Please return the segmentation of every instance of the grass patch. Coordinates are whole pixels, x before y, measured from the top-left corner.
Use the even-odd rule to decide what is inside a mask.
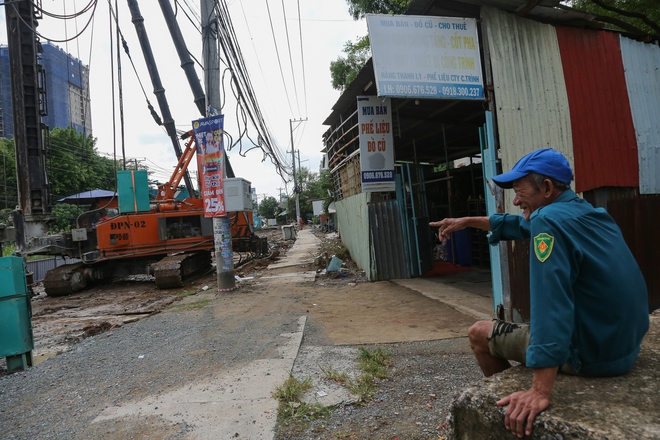
[[[347,260],[350,259],[350,252],[347,247],[342,245],[336,252],[335,255],[339,258],[343,260]]]
[[[360,352],[358,356],[358,367],[364,373],[353,381],[349,381],[347,385],[349,392],[358,396],[358,402],[363,403],[370,399],[376,391],[376,380],[387,378],[389,374],[387,368],[390,364],[391,355],[379,347],[374,350],[370,351],[364,348],[359,348]]]
[[[375,351],[370,351],[360,347],[360,353],[358,358],[359,362],[358,368],[367,374],[371,375],[376,378],[382,379],[388,377],[387,367],[389,366],[391,355],[378,347]]]
[[[186,297],[194,295],[198,293],[198,291],[194,290],[188,290],[179,294],[175,299],[175,301],[180,301]]]
[[[183,304],[174,305],[176,304],[171,304],[168,306],[168,310],[177,312],[180,311],[187,311],[198,310],[206,307],[210,303],[211,299],[201,299],[194,302]]]
[[[333,381],[339,384],[343,385],[347,385],[349,381],[348,375],[345,372],[341,373],[338,372],[329,366],[325,368],[318,366],[324,374],[324,379]]]
[[[276,388],[272,395],[279,401],[278,412],[278,422],[283,424],[304,422],[326,417],[329,413],[330,409],[318,403],[310,404],[300,401],[303,394],[312,387],[311,377],[301,381],[297,380],[292,374],[288,378],[283,385]]]
[[[387,378],[391,355],[380,348],[371,351],[360,347],[360,352],[358,356],[358,368],[364,373],[354,380],[350,379],[346,373],[340,373],[331,367],[319,367],[324,374],[324,379],[333,381],[346,387],[350,393],[358,396],[358,403],[363,403],[372,398],[377,388],[377,383],[379,379]],[[300,381],[292,375],[281,386],[277,387],[271,395],[279,401],[278,414],[278,423],[285,425],[292,423],[302,423],[324,418],[330,414],[331,408],[318,404],[309,404],[301,401],[302,395],[313,386],[310,378]],[[336,433],[334,437],[338,439],[347,438],[352,438],[350,433]]]

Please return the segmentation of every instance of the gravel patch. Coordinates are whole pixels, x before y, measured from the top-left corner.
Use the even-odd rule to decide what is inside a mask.
[[[483,376],[468,345],[467,337],[444,340],[378,345],[391,354],[392,365],[390,369],[390,377],[379,382],[378,389],[373,398],[364,404],[339,404],[327,419],[315,420],[292,425],[279,425],[275,440],[314,439],[326,440],[335,439],[446,439],[450,434],[449,420],[451,403],[468,387],[480,381]],[[293,371],[300,380],[311,376],[316,390],[332,387],[319,376],[317,362],[309,363],[309,355],[321,365],[330,365],[338,372],[346,371],[349,376],[355,374],[355,363],[346,358],[346,354],[357,354],[357,347],[307,347],[304,341]],[[318,353],[325,353],[328,358],[318,359]],[[376,346],[364,346],[371,351]],[[336,348],[343,352],[337,357]]]

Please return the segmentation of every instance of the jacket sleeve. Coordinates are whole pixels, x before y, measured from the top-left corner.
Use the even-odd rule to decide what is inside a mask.
[[[528,238],[530,233],[530,223],[524,219],[524,217],[520,215],[505,214],[494,214],[489,217],[489,222],[491,229],[488,239],[490,244],[495,244],[502,240],[512,240]]]
[[[530,256],[530,280],[531,332],[530,344],[526,353],[527,367],[542,368],[560,366],[568,361],[574,325],[574,293],[572,287],[578,272],[579,249],[569,235],[564,232],[558,223],[546,217],[540,216],[532,219],[531,225]]]

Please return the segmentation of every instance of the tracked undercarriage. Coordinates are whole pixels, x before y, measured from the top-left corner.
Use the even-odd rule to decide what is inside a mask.
[[[62,296],[81,291],[99,281],[131,275],[146,274],[154,275],[157,286],[162,289],[182,286],[185,279],[208,270],[211,266],[210,251],[199,251],[197,252],[181,253],[164,257],[165,258],[151,257],[103,261],[92,264],[78,263],[64,265],[47,272],[43,282],[46,293],[50,296]]]

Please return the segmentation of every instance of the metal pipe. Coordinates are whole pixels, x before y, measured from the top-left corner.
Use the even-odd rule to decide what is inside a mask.
[[[182,150],[176,132],[175,124],[165,95],[165,90],[161,81],[144,23],[144,19],[141,15],[137,0],[127,0],[133,23],[135,27],[148,70],[163,119],[163,125],[172,142],[177,158],[181,158]],[[184,180],[189,191],[189,194],[194,195],[192,181],[187,170],[184,175]]]

